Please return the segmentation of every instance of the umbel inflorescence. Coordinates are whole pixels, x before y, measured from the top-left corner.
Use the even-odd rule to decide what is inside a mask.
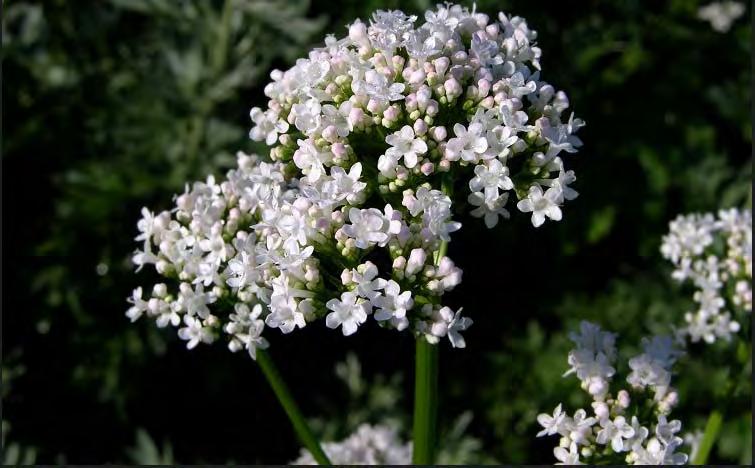
[[[582,387],[592,398],[590,410],[579,409],[570,416],[558,405],[552,414],[539,414],[536,419],[543,428],[536,436],[560,435],[559,445],[553,450],[559,465],[598,464],[676,465],[687,463],[687,455],[677,451],[684,442],[677,434],[682,428],[679,420],[668,420],[669,414],[678,401],[677,391],[671,386],[672,366],[681,354],[669,336],[656,336],[641,339],[643,352],[628,360],[629,373],[626,377],[626,386],[616,391],[617,358],[616,335],[605,331],[593,323],[581,322],[579,333],[569,333],[576,347],[568,355],[569,369],[565,375],[575,374],[581,382]]]
[[[445,253],[445,245],[462,224],[452,219],[452,207],[466,201],[473,216],[480,217],[492,229],[513,207],[530,215],[533,226],[562,219],[561,205],[578,194],[568,186],[575,180],[574,172],[565,170],[561,156],[575,152],[582,142],[574,135],[584,122],[564,113],[570,104],[566,95],[540,79],[540,50],[535,44],[536,34],[522,18],[499,14],[497,20],[457,5],[443,5],[425,13],[425,24],[400,11],[377,11],[367,24],[358,20],[349,26],[346,38],[326,37],[324,47],[313,50],[286,72],[274,71],[264,93],[270,98],[266,109],[252,108],[251,138],[271,146],[267,156],[239,154],[237,167],[221,181],[196,182],[177,198],[175,209],[154,215],[146,208],[138,225],[143,246],[133,258],[139,268],[152,263],[159,274],[178,282],[176,290],[159,283],[145,299],[142,289],[135,290],[128,315],[133,321],[144,314],[157,319],[158,326],[173,325],[190,348],[201,342],[211,342],[223,331],[230,337],[230,350],[247,349],[254,358],[256,349],[268,346],[263,334],[267,327],[289,333],[323,317],[326,326],[350,335],[371,317],[383,327],[410,331],[434,343],[446,336],[454,347],[466,346],[461,334],[473,321],[442,305],[442,295],[460,283],[462,272]]]
[[[412,446],[411,442],[405,443],[399,439],[397,430],[391,426],[362,424],[355,432],[342,441],[323,443],[323,449],[333,464],[338,465],[411,465]],[[308,450],[302,448],[300,457],[290,464],[294,465],[316,465],[317,463]]]
[[[752,310],[752,216],[749,210],[728,209],[719,211],[716,217],[713,213],[681,215],[670,223],[670,231],[663,239],[661,249],[662,255],[674,264],[673,278],[681,283],[689,282],[696,288],[692,298],[697,304],[696,309],[685,314],[686,325],[680,331],[694,342],[702,340],[711,344],[719,338],[728,341],[741,328],[737,318],[748,320]]]

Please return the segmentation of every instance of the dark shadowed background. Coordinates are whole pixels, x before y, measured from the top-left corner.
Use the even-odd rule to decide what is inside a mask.
[[[272,69],[287,67],[330,32],[344,36],[346,24],[381,7],[420,13],[434,2],[420,1],[120,0],[98,1],[4,1],[3,36],[3,264],[2,417],[5,462],[70,463],[284,463],[297,457],[298,447],[288,422],[254,362],[242,353],[232,356],[220,342],[189,352],[175,334],[144,319],[132,325],[124,315],[132,288],[151,281],[150,272],[134,273],[130,262],[141,206],[165,210],[187,181],[222,174],[235,163],[235,151],[263,151],[247,138],[250,107],[266,103],[262,90]],[[480,221],[460,214],[464,228],[454,235],[449,254],[464,271],[463,283],[447,297],[450,306],[462,306],[474,320],[464,351],[443,346],[440,359],[441,425],[445,462],[551,463],[554,440],[535,439],[537,413],[552,410],[556,403],[586,404],[575,380],[563,378],[569,344],[565,334],[584,318],[620,333],[619,343],[635,348],[641,336],[680,322],[692,295],[672,282],[658,247],[669,220],[682,212],[751,206],[750,9],[724,33],[696,17],[701,1],[477,1],[479,10],[495,15],[499,10],[524,16],[539,33],[544,78],[569,94],[573,110],[588,123],[580,134],[585,147],[566,162],[577,173],[579,197],[565,208],[564,221],[533,230],[527,216],[516,216],[489,232]],[[305,412],[325,438],[341,438],[361,422],[395,421],[410,436],[413,337],[368,326],[347,339],[318,323],[284,338],[273,330],[271,352]],[[673,413],[689,431],[702,428],[733,360],[731,346],[693,347],[679,366],[680,407]],[[751,459],[751,387],[733,400],[712,462],[749,463]]]

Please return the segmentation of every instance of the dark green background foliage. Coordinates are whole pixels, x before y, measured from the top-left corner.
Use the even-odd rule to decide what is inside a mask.
[[[247,139],[249,108],[266,103],[262,90],[272,67],[285,68],[330,32],[345,34],[344,25],[381,7],[421,13],[431,2],[357,1],[278,2],[270,0],[115,0],[99,2],[48,1],[40,2],[6,1],[3,25],[3,186],[4,237],[3,432],[6,461],[73,462],[281,463],[294,458],[298,449],[288,422],[250,358],[228,353],[222,343],[188,352],[180,339],[144,320],[130,326],[124,314],[131,289],[154,280],[150,273],[134,274],[129,262],[141,206],[165,209],[187,181],[223,172],[234,163],[234,152],[262,150]],[[551,462],[553,440],[535,439],[535,416],[563,401],[574,407],[587,403],[574,378],[563,378],[569,344],[565,333],[587,318],[620,333],[620,343],[631,350],[645,333],[668,331],[690,305],[690,292],[673,284],[658,249],[669,220],[681,212],[751,205],[750,11],[723,35],[696,18],[698,1],[616,1],[542,2],[530,1],[478,1],[478,10],[492,13],[502,10],[523,16],[539,32],[544,78],[569,94],[574,110],[589,123],[580,134],[586,146],[566,163],[576,170],[580,197],[566,207],[564,221],[533,230],[527,216],[517,216],[492,231],[461,213],[464,228],[454,236],[449,253],[465,271],[463,284],[447,297],[451,306],[463,306],[476,323],[467,333],[467,350],[453,350],[444,344],[441,354],[441,428],[446,462]],[[347,339],[317,323],[284,339],[272,333],[272,354],[320,434],[340,438],[359,423],[392,419],[403,425],[405,438],[410,428],[413,338],[369,326]],[[702,429],[709,410],[721,400],[724,381],[742,373],[743,384],[728,405],[723,441],[713,454],[713,462],[749,462],[751,429],[749,366],[743,371],[731,346],[693,347],[679,365],[681,405],[675,413],[687,430]],[[749,361],[747,345],[739,358]]]

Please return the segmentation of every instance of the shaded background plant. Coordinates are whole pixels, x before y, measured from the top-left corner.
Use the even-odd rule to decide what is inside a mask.
[[[433,2],[351,1],[324,2],[119,0],[82,6],[58,0],[47,2],[5,1],[3,18],[5,276],[3,362],[4,442],[36,455],[36,462],[93,463],[131,461],[138,427],[146,429],[159,456],[171,455],[181,463],[281,462],[295,458],[299,449],[284,417],[254,366],[243,356],[229,356],[220,344],[187,354],[179,340],[143,324],[128,326],[122,301],[136,285],[129,261],[141,206],[170,207],[166,195],[181,191],[184,181],[225,172],[236,150],[259,150],[247,137],[249,107],[264,104],[262,88],[272,67],[286,68],[324,36],[379,8],[399,8],[417,14]],[[615,2],[593,0],[574,5],[482,1],[477,9],[519,14],[538,32],[549,81],[569,91],[571,103],[589,124],[579,133],[586,145],[572,163],[580,178],[567,221],[521,236],[528,217],[515,217],[490,232],[470,217],[450,247],[450,254],[466,267],[463,286],[448,295],[451,306],[462,305],[479,326],[470,328],[466,353],[442,352],[440,430],[451,434],[456,417],[469,411],[473,418],[462,432],[480,442],[480,451],[506,463],[550,462],[549,444],[535,439],[537,413],[562,401],[579,406],[581,393],[559,377],[566,370],[567,332],[582,319],[596,321],[631,342],[680,320],[692,300],[673,283],[658,249],[669,220],[680,213],[751,204],[750,43],[749,10],[723,34],[696,17],[701,1]],[[347,435],[355,423],[331,367],[353,349],[372,388],[375,374],[411,376],[413,340],[370,327],[349,340],[323,329],[303,330],[296,340],[274,341],[277,361],[308,415],[349,426],[322,431],[337,438]],[[682,400],[674,415],[689,428],[703,428],[710,400],[727,378],[719,364],[732,358],[714,345],[704,357],[679,361],[688,371],[675,379]],[[732,403],[733,418],[710,462],[748,462],[751,431],[749,369],[742,393]],[[411,379],[388,381],[399,397],[391,404],[398,414],[409,414]],[[385,410],[363,416],[377,424]]]

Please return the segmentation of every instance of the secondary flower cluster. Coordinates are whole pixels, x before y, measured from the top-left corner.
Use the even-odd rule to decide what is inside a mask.
[[[680,282],[691,282],[695,288],[693,299],[698,305],[696,310],[685,314],[686,326],[681,330],[693,343],[702,340],[711,343],[719,339],[730,340],[733,334],[739,331],[741,325],[735,320],[736,316],[752,312],[752,219],[750,210],[720,210],[716,217],[713,213],[681,215],[671,222],[669,234],[664,237],[660,252],[674,264],[673,278]]]
[[[345,439],[339,442],[327,442],[322,444],[323,450],[334,465],[411,465],[412,449],[412,443],[402,443],[399,439],[396,430],[390,427],[381,425],[372,426],[368,424],[361,424],[355,432]],[[301,457],[291,463],[294,465],[313,465],[317,464],[309,451],[302,449]]]
[[[574,152],[582,144],[574,134],[584,123],[573,116],[561,119],[570,102],[565,94],[540,79],[540,49],[534,45],[536,35],[522,18],[500,14],[496,20],[457,5],[443,5],[425,13],[425,24],[415,27],[416,18],[399,11],[376,11],[368,24],[356,20],[344,38],[326,37],[325,47],[316,49],[286,72],[274,71],[264,93],[270,98],[266,109],[253,108],[250,138],[270,145],[269,159],[240,154],[238,168],[229,172],[225,181],[196,183],[177,199],[175,209],[155,215],[145,209],[139,227],[143,247],[134,257],[136,265],[154,264],[159,274],[181,282],[176,292],[159,283],[145,299],[142,289],[135,290],[128,316],[134,320],[143,314],[156,318],[159,326],[175,325],[190,347],[214,340],[222,328],[230,337],[231,350],[247,349],[251,355],[268,344],[261,334],[267,326],[288,333],[322,317],[327,325],[351,336],[370,316],[383,327],[409,330],[433,343],[447,337],[455,348],[466,346],[461,334],[473,321],[442,305],[440,296],[460,283],[462,272],[445,253],[447,241],[462,224],[452,219],[453,193],[459,189],[489,228],[510,215],[506,207],[511,193],[518,199],[517,209],[530,214],[534,227],[562,217],[560,205],[578,195],[569,185],[575,180],[574,172],[565,170],[561,155]]]
[[[743,3],[728,0],[720,2],[714,2],[699,8],[697,15],[699,19],[709,22],[713,30],[722,33],[728,32],[734,22],[746,12],[746,8]]]
[[[641,343],[644,352],[628,360],[630,372],[626,379],[628,386],[613,393],[610,387],[616,372],[616,359],[615,334],[604,331],[597,325],[582,321],[579,333],[571,333],[570,338],[577,346],[569,353],[568,362],[571,367],[565,375],[574,373],[580,379],[582,386],[592,397],[591,410],[579,409],[570,416],[558,405],[552,415],[539,414],[536,421],[544,428],[536,436],[560,435],[560,444],[553,451],[560,464],[575,465],[584,462],[591,464],[686,464],[687,454],[675,452],[684,442],[676,434],[682,429],[679,420],[668,421],[667,416],[678,401],[678,393],[670,386],[672,366],[681,353],[673,345],[672,339],[667,336],[644,337]]]

